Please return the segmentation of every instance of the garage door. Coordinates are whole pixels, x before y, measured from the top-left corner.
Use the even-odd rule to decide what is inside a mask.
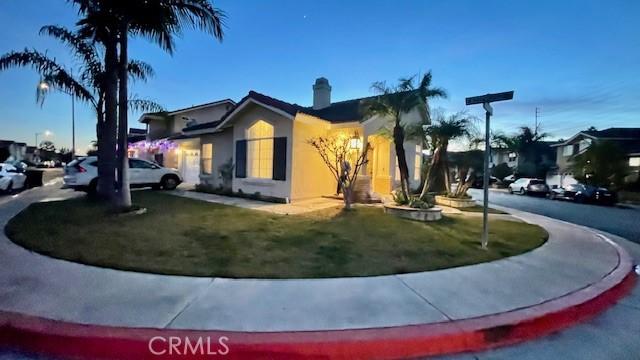
[[[200,165],[200,150],[182,150],[182,165],[180,170],[183,178],[186,183],[195,184],[199,183]]]

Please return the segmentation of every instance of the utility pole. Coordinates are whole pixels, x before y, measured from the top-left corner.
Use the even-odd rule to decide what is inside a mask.
[[[489,175],[489,160],[491,148],[490,139],[490,119],[493,114],[493,109],[490,104],[490,103],[498,101],[513,100],[513,91],[499,93],[487,94],[482,96],[470,97],[466,98],[466,105],[482,104],[485,111],[485,146],[483,174],[483,230],[481,242],[482,249],[486,249],[488,246],[488,237],[489,233],[488,226],[488,191],[490,178]]]
[[[538,121],[539,113],[539,109],[537,106],[535,109],[535,127],[534,129],[537,133],[538,127]]]

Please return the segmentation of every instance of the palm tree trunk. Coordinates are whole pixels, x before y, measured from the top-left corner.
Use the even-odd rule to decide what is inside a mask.
[[[124,210],[128,210],[132,206],[128,172],[128,141],[127,137],[128,133],[128,78],[128,73],[127,69],[128,59],[128,26],[125,22],[121,27],[119,40],[120,46],[120,60],[118,72],[119,81],[118,102],[118,145],[117,149],[118,179],[118,205]]]
[[[103,172],[102,177],[99,181],[101,186],[99,186],[99,192],[103,194],[113,203],[115,200],[115,186],[116,151],[117,111],[117,88],[118,84],[117,71],[118,62],[117,51],[117,43],[114,38],[113,40],[105,42],[105,105],[104,124],[101,135],[103,146],[98,149],[102,158]]]
[[[401,190],[405,198],[409,198],[409,190],[410,192],[408,181],[408,168],[406,160],[406,156],[404,146],[404,131],[398,120],[397,120],[393,131],[394,141],[401,181]]]

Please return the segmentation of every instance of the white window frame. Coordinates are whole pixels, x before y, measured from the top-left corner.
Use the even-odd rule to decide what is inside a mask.
[[[214,150],[213,143],[205,143],[201,145],[201,173],[204,175],[212,175],[214,167],[213,162]],[[210,147],[209,151],[204,150],[206,147]],[[207,171],[207,166],[211,167]]]
[[[640,167],[640,156],[633,156],[629,158],[629,166],[634,167]]]
[[[247,142],[247,177],[255,179],[273,179],[273,163],[274,149],[275,127],[274,125],[264,120],[258,120],[246,129],[245,135]],[[271,136],[261,137],[251,137],[251,131],[257,124],[265,124],[271,127]],[[254,162],[256,159],[260,162],[265,160],[265,164],[258,163],[258,174],[255,173]],[[271,152],[270,157],[262,153],[263,151],[268,152],[270,147]],[[256,146],[257,146],[258,157],[255,157],[253,153]],[[262,174],[263,164],[266,171]],[[270,143],[270,146],[266,145]]]

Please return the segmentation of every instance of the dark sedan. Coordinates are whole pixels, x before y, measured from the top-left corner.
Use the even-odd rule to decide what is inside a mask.
[[[563,188],[552,189],[549,195],[549,199],[559,199],[568,200],[581,203],[593,203],[607,205],[614,205],[617,201],[617,195],[605,188],[582,184],[575,184],[569,185]]]

